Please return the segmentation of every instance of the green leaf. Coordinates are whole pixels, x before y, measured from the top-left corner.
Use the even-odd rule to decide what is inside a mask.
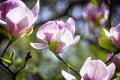
[[[56,50],[55,52],[57,46],[61,45],[60,44],[60,42],[56,41],[52,42],[49,44],[49,50],[53,52],[55,54],[56,54]]]
[[[12,52],[10,54],[9,58],[12,62],[14,60],[15,52],[13,49]]]
[[[116,72],[117,79],[118,78],[120,78],[120,72]]]
[[[111,40],[110,40],[105,36],[98,39],[98,41],[100,46],[111,51],[116,51],[116,48],[113,44]]]
[[[98,6],[98,4],[97,0],[91,0],[91,3],[95,5],[96,6]]]
[[[11,64],[13,62],[11,60],[4,58],[1,59],[7,64]]]

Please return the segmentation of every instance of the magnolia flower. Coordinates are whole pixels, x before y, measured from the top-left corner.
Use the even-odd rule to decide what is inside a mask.
[[[91,60],[90,56],[88,59],[87,57],[87,59],[82,67],[80,71],[80,74],[82,78],[82,80],[110,80],[114,74],[115,70],[115,66],[112,62],[111,64],[107,66],[100,60]]]
[[[113,62],[116,66],[116,71],[119,72],[120,72],[120,53],[119,53],[115,55],[113,59],[110,63]],[[113,54],[108,54],[107,56],[107,60],[109,60]]]
[[[112,42],[117,48],[120,48],[120,24],[115,27],[113,27],[109,30],[111,31],[109,33],[108,31],[104,29],[105,34]]]
[[[39,0],[37,0],[37,1],[35,5],[32,9],[33,10],[28,9],[24,3],[20,0],[8,0],[6,1],[5,1],[1,3],[0,4],[0,24],[6,28],[9,33],[12,37],[16,37],[17,38],[25,36],[30,30],[31,30],[32,26],[36,20],[39,12]]]
[[[63,70],[62,69],[62,74],[66,80],[77,80],[74,76],[67,72]]]
[[[40,28],[37,32],[37,37],[45,42],[46,43],[31,43],[31,46],[34,48],[38,49],[42,49],[48,47],[49,47],[50,50],[54,53],[59,53],[63,51],[65,47],[72,45],[74,45],[79,41],[80,37],[79,35],[74,38],[76,39],[73,39],[73,35],[75,34],[75,23],[73,19],[71,18],[70,18],[65,22],[67,23],[65,23],[61,21],[56,21],[58,20],[54,21],[49,21],[42,26]]]
[[[91,27],[95,25],[101,25],[102,24],[107,20],[109,11],[107,9],[105,4],[103,3],[99,6],[95,6],[94,4],[90,3],[86,6],[85,11],[86,12],[82,15],[89,21]]]

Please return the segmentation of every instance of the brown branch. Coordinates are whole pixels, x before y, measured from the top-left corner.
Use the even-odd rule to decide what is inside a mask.
[[[25,61],[23,65],[20,69],[15,72],[11,69],[9,65],[5,64],[2,60],[1,58],[0,61],[0,66],[2,69],[10,74],[11,74],[12,78],[14,79],[12,80],[16,80],[16,78],[19,72],[23,70],[25,67],[29,59],[32,58],[31,53],[32,52],[28,52],[25,58]]]
[[[79,76],[80,76],[79,72],[77,71],[73,68],[66,62],[58,55],[55,56],[61,61],[70,69],[74,72]]]

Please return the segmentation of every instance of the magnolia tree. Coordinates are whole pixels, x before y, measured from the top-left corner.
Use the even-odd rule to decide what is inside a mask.
[[[120,65],[119,60],[120,62],[120,57],[119,52],[120,44],[119,40],[120,34],[120,26],[119,24],[113,27],[112,28],[111,21],[111,12],[112,0],[108,0],[105,4],[105,2],[97,2],[97,0],[91,0],[90,2],[86,4],[85,9],[82,16],[88,23],[90,27],[90,31],[94,32],[95,35],[97,31],[97,40],[96,46],[100,46],[99,48],[104,48],[102,49],[109,51],[107,52],[112,54],[110,54],[104,53],[108,55],[106,56],[101,56],[105,58],[106,58],[106,62],[98,58],[92,59],[92,56],[87,56],[86,61],[82,62],[82,66],[79,66],[79,70],[78,70],[74,68],[66,61],[63,58],[60,54],[64,52],[66,48],[70,49],[71,47],[69,46],[73,46],[73,47],[81,41],[84,36],[85,35],[76,35],[75,29],[76,27],[76,23],[74,19],[75,18],[69,17],[66,21],[58,20],[50,20],[46,22],[40,26],[36,33],[36,40],[37,38],[41,41],[35,42],[36,41],[32,41],[27,45],[30,45],[33,49],[42,50],[46,48],[47,49],[54,54],[55,57],[64,64],[67,68],[66,71],[64,67],[60,72],[59,72],[65,80],[110,80],[115,79],[117,80],[119,78],[119,74],[120,68],[119,70]],[[28,60],[33,57],[35,57],[31,55],[31,50],[27,53],[24,59],[24,63],[20,65],[22,66],[16,70],[11,66],[14,65],[15,60],[14,57],[16,52],[13,50],[8,54],[7,49],[8,51],[9,46],[13,44],[13,42],[14,42],[19,39],[27,36],[31,34],[32,34],[34,26],[36,26],[35,23],[38,17],[39,11],[40,2],[41,1],[37,0],[35,6],[31,9],[28,8],[23,1],[19,0],[7,0],[5,1],[0,3],[0,25],[4,28],[4,32],[7,36],[9,41],[7,45],[1,53],[0,60],[0,67],[6,72],[11,75],[12,79],[15,80],[21,80],[16,77],[18,77],[20,72],[24,69],[27,64]],[[109,28],[107,27],[103,27],[105,26],[109,26]],[[98,29],[100,30],[96,30],[96,26]],[[5,55],[10,55],[7,57]],[[98,45],[97,44],[98,42],[100,44]],[[85,39],[89,40],[86,38],[85,38]],[[82,57],[83,56],[79,57],[82,58]],[[81,40],[80,39],[81,36]]]

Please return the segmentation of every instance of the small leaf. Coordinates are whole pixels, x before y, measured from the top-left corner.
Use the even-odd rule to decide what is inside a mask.
[[[10,54],[9,58],[12,62],[14,59],[15,53],[14,49]]]
[[[61,44],[57,41],[53,41],[55,42],[51,42],[49,45],[49,50],[50,50],[54,53],[56,53],[56,51],[55,51],[57,46],[59,46]]]
[[[116,51],[116,48],[113,44],[111,40],[110,40],[105,36],[98,39],[98,41],[100,46],[111,51]]]
[[[120,72],[116,72],[117,79],[118,78],[120,78]]]
[[[91,3],[95,5],[96,6],[98,6],[98,4],[97,0],[91,0]]]
[[[13,62],[11,60],[4,58],[1,59],[7,64],[11,64]]]

